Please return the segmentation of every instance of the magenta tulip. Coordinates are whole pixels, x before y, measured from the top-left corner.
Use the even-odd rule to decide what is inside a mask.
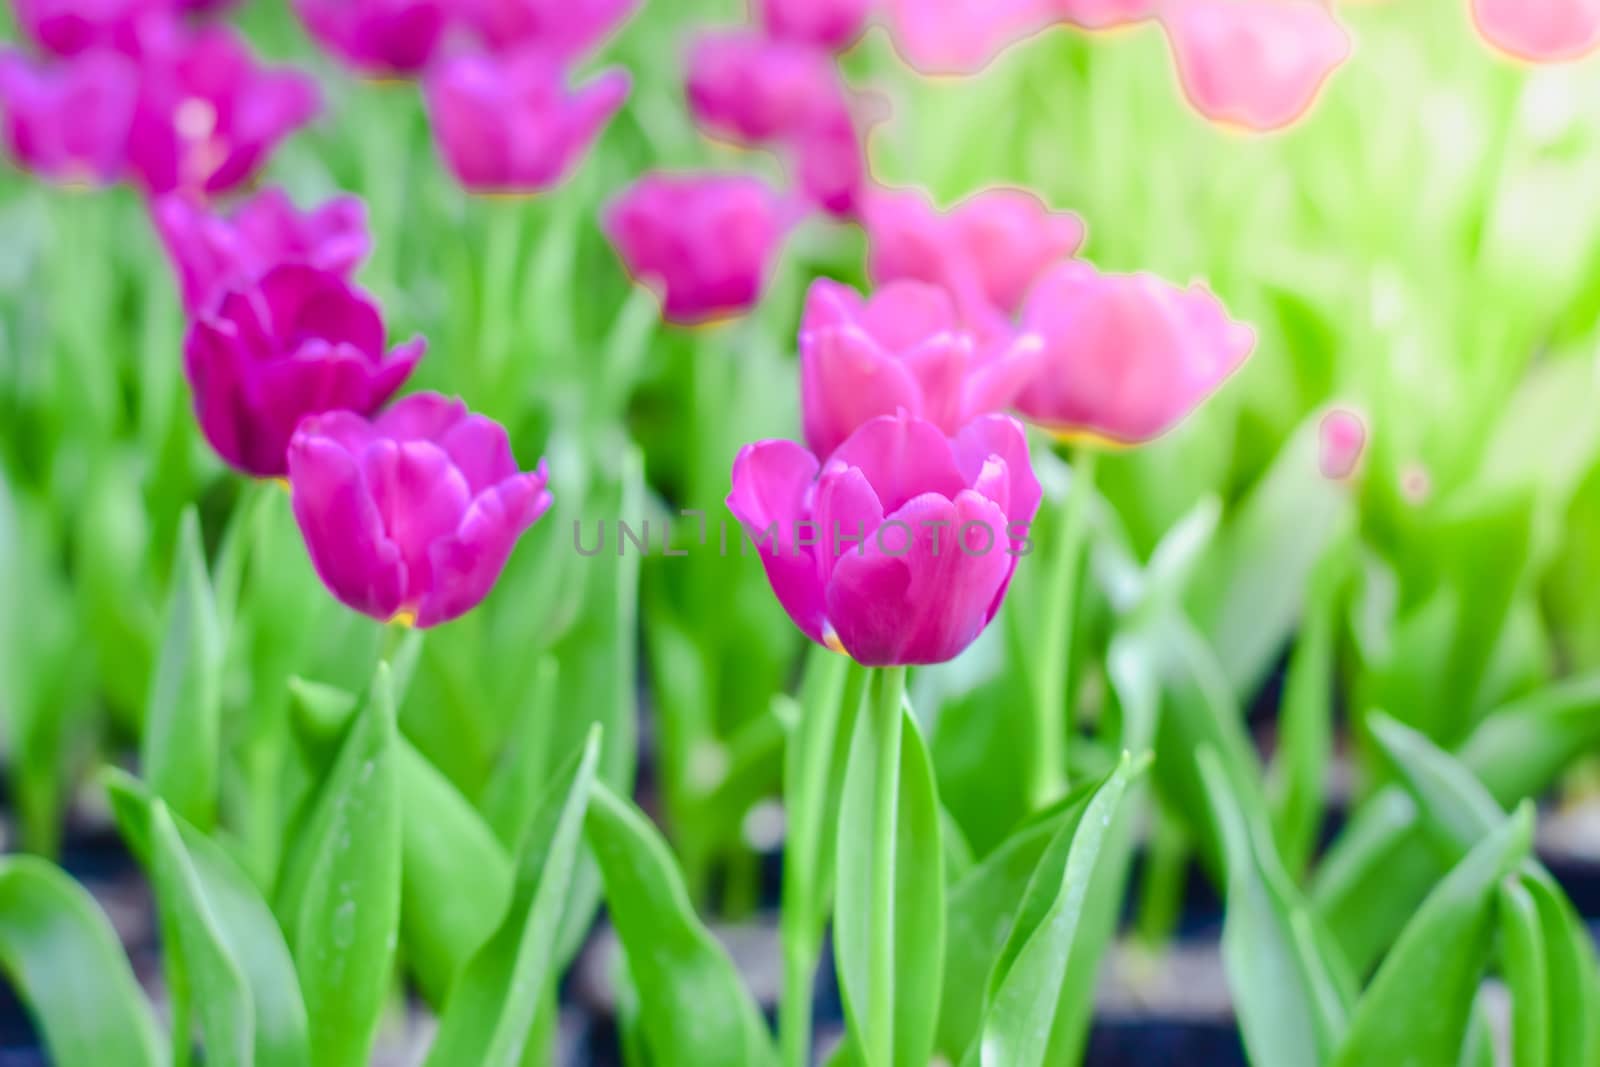
[[[816,122],[790,141],[788,148],[796,183],[801,194],[826,212],[841,218],[853,218],[859,215],[869,176],[867,159],[861,132],[848,106],[841,106]]]
[[[13,6],[19,30],[45,51],[60,56],[74,56],[93,49],[109,48],[132,54],[138,50],[139,41],[154,24],[172,21],[175,5],[165,0],[14,0]]]
[[[566,65],[593,51],[632,14],[640,0],[465,0],[465,15],[488,46],[495,51],[532,49],[542,52],[552,61]]]
[[[354,196],[339,196],[308,212],[299,211],[284,191],[273,186],[254,195],[226,215],[218,214],[188,195],[173,192],[154,201],[150,207],[156,228],[175,267],[187,310],[194,315],[213,309],[227,290],[249,287],[275,266],[297,262],[347,278],[366,257],[371,247],[364,204]]]
[[[771,38],[803,42],[833,51],[843,51],[861,34],[873,0],[754,0],[755,12],[763,29]]]
[[[304,416],[342,409],[369,414],[387,401],[404,382],[424,352],[425,342],[417,337],[384,355],[384,325],[375,302],[338,275],[304,265],[287,265],[270,270],[255,287],[226,294],[215,313],[204,315],[192,323],[185,345],[185,366],[202,432],[225,461],[246,473],[262,477],[279,477],[286,473],[286,449],[296,426]]]
[[[461,401],[426,393],[406,397],[372,421],[347,410],[312,416],[300,425],[289,448],[288,465],[294,512],[318,575],[337,599],[355,610],[378,619],[432,627],[459,617],[482,601],[494,585],[519,538],[551,504],[545,463],[532,472],[520,471],[504,428],[486,417],[470,413]]]
[[[686,90],[691,112],[702,127],[713,136],[743,144],[761,144],[794,139],[832,114],[847,108],[843,86],[830,55],[806,43],[770,39],[753,29],[700,34],[691,44],[686,59]]]
[[[1488,42],[1511,55],[1533,62],[1556,62],[1576,59],[1593,51],[1600,43],[1600,0],[1472,0],[1472,13],[1478,29]]]
[[[1034,280],[1050,265],[1076,252],[1084,238],[1084,224],[1075,214],[1050,210],[1036,196],[1023,190],[997,187],[983,190],[940,213],[922,192],[913,189],[881,190],[867,195],[862,210],[869,241],[869,272],[879,284],[904,277],[939,284],[953,291],[968,321],[1010,317],[1021,305]]]
[[[416,75],[430,62],[445,36],[450,8],[445,0],[296,0],[295,8],[306,28],[322,45],[356,69],[367,74],[390,77]]]
[[[279,142],[318,113],[321,99],[314,83],[303,73],[261,67],[240,38],[222,26],[210,26],[191,33],[180,33],[148,48],[141,58],[142,81],[130,145],[130,163],[148,191],[157,195],[180,188],[216,195],[248,181]]]
[[[924,74],[971,74],[983,68],[1007,47],[1061,20],[1054,8],[1055,0],[886,0],[886,13],[896,49],[911,66]]]
[[[813,640],[842,650],[867,666],[926,664],[950,660],[971,644],[997,612],[1020,555],[1028,551],[1027,532],[1041,498],[1021,426],[1008,416],[985,416],[950,437],[933,424],[902,413],[867,421],[823,462],[794,442],[773,439],[744,447],[734,463],[728,506],[758,546],[773,591],[798,627]]]
[[[794,217],[793,208],[762,180],[746,175],[651,173],[640,178],[606,208],[602,225],[630,275],[657,290],[662,299],[664,317],[677,323],[692,323],[744,311],[758,300],[772,265]]]
[[[1030,293],[1022,322],[1043,338],[1044,350],[1037,373],[1020,394],[1016,407],[1024,417],[1062,434],[1089,436],[1127,445],[1145,442],[1171,429],[1210,396],[1241,366],[1256,344],[1253,328],[1231,320],[1213,293],[1198,284],[1184,290],[1149,274],[1102,274],[1086,263],[1074,261],[1053,268]]]
[[[1162,11],[1161,20],[1168,36],[1184,93],[1196,110],[1211,120],[1259,131],[1277,129],[1291,124],[1311,107],[1328,76],[1350,56],[1350,38],[1328,7],[1316,0],[1173,0]]]
[[[961,326],[951,296],[941,287],[910,281],[891,282],[866,299],[849,287],[825,279],[814,282],[808,295],[799,338],[802,402],[806,440],[815,453],[827,456],[859,427],[875,417],[905,411],[951,434],[978,416],[1006,410],[1036,370],[1042,347],[1037,337],[1025,335],[982,341]]]
[[[552,187],[568,177],[628,96],[630,81],[623,70],[604,71],[575,92],[566,87],[564,70],[537,51],[504,55],[468,54],[444,62],[426,78],[428,110],[440,152],[459,182],[471,191],[491,193],[533,193]]]
[[[67,183],[109,183],[120,178],[125,170],[139,74],[132,61],[111,52],[95,52],[48,66],[37,66],[13,53],[0,54],[0,107],[4,110],[6,144],[18,165],[51,180]]]

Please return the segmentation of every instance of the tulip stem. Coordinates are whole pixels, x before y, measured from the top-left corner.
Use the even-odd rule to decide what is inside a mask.
[[[863,1043],[867,1052],[866,1063],[878,1067],[893,1063],[895,994],[894,981],[896,851],[902,720],[907,668],[898,665],[876,671],[871,711],[878,742],[878,762],[874,772],[871,859],[872,878],[868,954],[868,1002]]]
[[[1073,449],[1070,484],[1058,507],[1058,520],[1052,532],[1054,547],[1047,570],[1039,649],[1041,653],[1036,677],[1034,722],[1036,731],[1029,797],[1037,810],[1062,795],[1067,787],[1067,752],[1071,715],[1070,687],[1079,575],[1087,537],[1089,504],[1094,492],[1095,450],[1081,446]]]

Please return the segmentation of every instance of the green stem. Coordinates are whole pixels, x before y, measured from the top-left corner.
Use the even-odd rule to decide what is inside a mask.
[[[1047,571],[1035,692],[1034,724],[1036,732],[1030,780],[1030,798],[1035,809],[1050,803],[1065,791],[1071,703],[1068,698],[1081,558],[1087,541],[1089,502],[1093,495],[1096,453],[1090,447],[1074,449],[1070,487],[1059,504],[1058,521],[1053,531],[1054,549]]]
[[[895,920],[895,871],[902,716],[906,679],[906,667],[889,667],[876,672],[870,712],[879,741],[873,785],[873,826],[871,844],[872,894],[868,952],[868,990],[865,1040],[868,1063],[874,1067],[886,1067],[893,1062],[895,993],[894,976]]]

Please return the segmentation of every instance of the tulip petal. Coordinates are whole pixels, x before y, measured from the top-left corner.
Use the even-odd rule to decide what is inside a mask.
[[[520,536],[547,511],[553,499],[547,489],[547,467],[542,461],[534,473],[514,474],[475,496],[453,534],[435,541],[429,549],[432,592],[420,600],[417,621],[419,627],[429,627],[452,620],[479,604],[494,586]],[[464,427],[482,417],[476,416],[457,427],[456,434]]]
[[[897,511],[914,497],[932,492],[950,499],[969,485],[957,465],[951,442],[934,424],[919,419],[882,416],[864,423],[829,458],[827,467],[854,467],[859,468],[876,492],[885,512]]]
[[[803,416],[807,441],[818,455],[829,455],[859,426],[877,416],[892,415],[900,408],[920,413],[923,407],[921,390],[909,369],[882,349],[872,338],[858,328],[846,327],[801,335],[800,348]]]
[[[851,554],[861,555],[885,516],[877,494],[859,469],[848,467],[825,470],[818,480],[811,514],[816,526],[817,551],[823,583],[827,582],[839,558]]]
[[[822,643],[825,631],[825,610],[819,563],[812,550],[798,543],[799,524],[808,519],[808,501],[819,464],[814,456],[793,441],[771,440],[745,446],[735,460],[727,505],[757,545],[774,594],[799,628],[813,640]]]
[[[362,469],[373,500],[383,520],[384,531],[398,549],[406,567],[406,605],[414,606],[435,587],[430,550],[435,542],[457,530],[472,498],[465,479],[453,466],[447,453],[431,442],[382,439],[371,444],[361,458]]]
[[[315,427],[308,427],[294,437],[287,455],[293,510],[304,537],[315,570],[326,586],[347,606],[375,618],[388,619],[402,608],[407,573],[398,547],[385,535],[380,514],[368,490],[357,459],[336,441],[320,435]]]

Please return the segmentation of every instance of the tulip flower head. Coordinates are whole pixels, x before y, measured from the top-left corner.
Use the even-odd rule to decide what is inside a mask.
[[[867,666],[927,664],[951,660],[975,640],[997,611],[1020,556],[1027,551],[1027,531],[1041,499],[1021,426],[1008,416],[984,416],[949,437],[934,424],[903,413],[867,421],[823,462],[795,442],[771,439],[744,447],[734,463],[728,506],[758,546],[774,592],[795,623],[811,640],[842,650]]]
[[[1005,336],[983,343],[960,324],[951,296],[941,287],[913,281],[893,281],[866,299],[849,287],[825,279],[814,282],[808,295],[799,338],[802,402],[806,440],[815,453],[827,456],[864,423],[878,416],[907,412],[952,434],[979,415],[1004,411],[1035,372],[1042,349],[1037,336]]]
[[[1316,0],[1173,0],[1162,11],[1161,20],[1170,42],[1182,88],[1193,107],[1210,120],[1260,132],[1289,126],[1309,109],[1327,78],[1350,56],[1350,38],[1328,7]]]
[[[792,208],[764,180],[744,175],[654,173],[641,177],[607,207],[602,226],[630,275],[656,289],[662,298],[664,317],[676,323],[694,323],[747,310],[759,297],[782,242],[795,216]]]
[[[878,284],[905,277],[941,285],[955,294],[968,321],[1014,315],[1036,278],[1050,265],[1076,252],[1086,235],[1082,221],[1074,213],[1053,211],[1025,190],[997,187],[978,192],[941,214],[922,192],[913,189],[881,190],[867,195],[862,208],[869,244],[869,273]]]
[[[125,170],[138,76],[135,66],[125,57],[109,52],[95,52],[44,68],[13,53],[0,54],[0,107],[4,113],[4,132],[8,150],[19,165],[43,177],[65,183],[106,183],[117,180]]]
[[[303,264],[273,268],[253,287],[227,293],[214,314],[205,314],[192,324],[185,344],[185,365],[200,426],[208,441],[226,462],[246,473],[261,477],[282,477],[287,470],[286,449],[299,421],[305,416],[340,409],[369,414],[387,401],[405,381],[424,352],[425,343],[418,337],[384,354],[384,326],[377,305],[339,275]]]
[[[861,34],[873,0],[754,0],[755,13],[762,28],[771,38],[804,42],[835,52],[844,50]]]
[[[544,462],[531,472],[520,471],[503,427],[484,416],[470,413],[461,401],[429,393],[409,395],[371,421],[350,411],[337,411],[306,418],[295,434],[287,456],[293,509],[316,572],[338,601],[373,618],[431,627],[457,618],[481,602],[499,577],[518,539],[551,505]]]
[[[1593,51],[1600,43],[1600,0],[1472,0],[1472,14],[1479,31],[1490,44],[1514,56],[1533,62],[1558,62],[1579,58]]]
[[[148,49],[141,57],[141,84],[131,138],[130,163],[147,191],[156,196],[179,188],[216,195],[246,182],[283,138],[312,118],[321,106],[316,86],[304,73],[260,67],[242,40],[222,26],[209,26],[194,32],[176,34]]]
[[[1044,348],[1038,371],[1018,397],[1017,410],[1027,419],[1061,434],[1090,436],[1126,446],[1146,442],[1173,428],[1221,386],[1243,363],[1255,345],[1255,330],[1230,319],[1215,295],[1199,284],[1184,289],[1148,274],[1103,274],[1083,262],[1069,262],[1052,269],[1030,293],[1023,319],[1026,328],[1042,336]]]
[[[848,106],[840,106],[824,115],[790,142],[789,152],[798,189],[808,200],[836,218],[854,218],[859,212],[869,176],[868,164],[860,130]]]
[[[361,72],[379,76],[410,76],[418,73],[430,62],[442,41],[449,22],[446,0],[296,0],[295,8],[306,28],[323,46]]]
[[[273,267],[297,262],[347,278],[366,257],[371,247],[364,204],[355,196],[339,196],[308,212],[298,210],[283,189],[272,187],[255,194],[227,215],[216,214],[187,194],[173,193],[157,199],[151,206],[152,218],[177,272],[186,308],[192,315],[211,310],[228,290],[250,287]]]
[[[1055,8],[1057,0],[886,0],[886,14],[896,50],[919,73],[938,75],[963,75],[978,72],[1009,46],[1062,20]]]
[[[1336,481],[1348,480],[1356,472],[1366,445],[1367,433],[1365,424],[1358,414],[1346,409],[1336,408],[1328,412],[1319,423],[1319,469],[1325,478]]]
[[[565,65],[584,57],[621,26],[638,6],[639,0],[465,0],[465,17],[492,51],[521,51],[530,49],[543,52],[550,61]]]
[[[700,34],[691,44],[686,57],[686,90],[691,112],[699,124],[711,135],[741,144],[759,144],[795,138],[830,114],[846,108],[843,88],[831,57],[826,52],[802,42],[770,39],[753,29]]]
[[[46,52],[63,57],[75,56],[93,49],[110,48],[132,54],[144,32],[154,24],[173,19],[174,5],[164,0],[14,0],[13,6],[18,29]]]
[[[558,184],[572,172],[628,96],[630,81],[624,70],[605,70],[576,91],[567,89],[564,70],[538,51],[524,51],[507,55],[465,54],[443,62],[426,79],[428,110],[439,150],[457,179],[470,191],[488,193],[537,193]]]

